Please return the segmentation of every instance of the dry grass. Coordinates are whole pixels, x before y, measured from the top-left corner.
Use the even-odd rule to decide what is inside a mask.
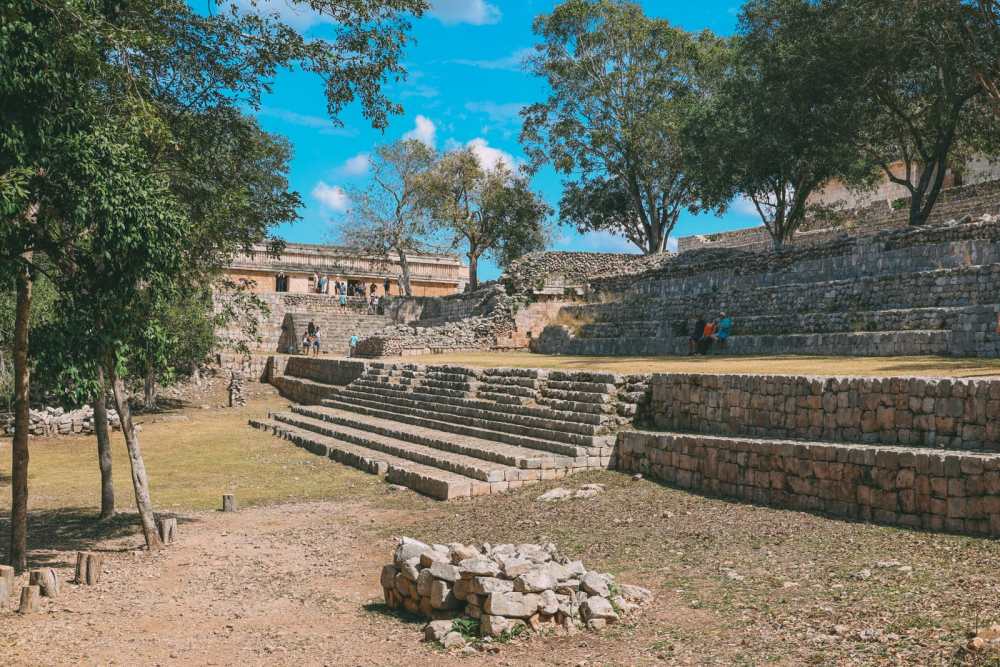
[[[958,377],[1000,376],[1000,359],[981,359],[934,357],[882,357],[772,356],[760,357],[744,356],[644,357],[622,357],[560,356],[540,355],[523,352],[484,352],[478,353],[435,354],[407,358],[407,362],[429,364],[457,364],[478,367],[530,367],[578,371],[599,370],[625,374],[632,373],[721,373],[891,376]]]
[[[218,508],[222,493],[235,493],[241,506],[326,498],[342,495],[362,495],[381,486],[368,476],[345,476],[341,468],[247,425],[248,418],[288,404],[278,397],[253,401],[245,409],[187,409],[173,414],[187,416],[190,421],[153,421],[157,416],[145,416],[140,437],[154,504],[158,510],[185,511]],[[99,507],[99,473],[96,462],[96,440],[92,437],[79,436],[49,439],[33,439],[30,444],[29,505],[31,511],[73,508],[86,509]],[[119,510],[132,511],[134,506],[128,460],[120,432],[113,434],[115,487]],[[0,440],[0,514],[9,512],[10,465],[9,438]]]

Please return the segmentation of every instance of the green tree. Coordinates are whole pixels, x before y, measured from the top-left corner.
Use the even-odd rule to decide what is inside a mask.
[[[432,247],[430,237],[433,232],[432,223],[426,207],[421,205],[419,186],[422,178],[434,163],[436,156],[434,150],[417,140],[405,140],[377,148],[370,162],[371,178],[369,186],[363,190],[351,190],[348,195],[352,206],[337,228],[337,236],[342,244],[361,252],[384,258],[394,253],[400,262],[400,283],[404,296],[412,295],[411,277],[408,259],[408,254],[429,251]]]
[[[999,132],[996,116],[987,112],[985,89],[974,76],[983,58],[967,46],[970,36],[975,43],[990,44],[989,26],[954,0],[925,0],[909,3],[872,0],[843,0],[834,31],[843,37],[838,50],[854,58],[848,68],[859,73],[858,88],[870,102],[855,109],[855,114],[863,117],[862,148],[867,159],[884,173],[889,181],[903,187],[910,194],[909,221],[912,226],[926,223],[940,194],[948,167],[962,164],[975,153],[996,151]]]
[[[404,75],[399,59],[409,25],[407,13],[419,14],[427,7],[424,0],[310,0],[301,2],[335,19],[332,40],[305,39],[275,15],[240,14],[236,9],[200,16],[181,0],[137,0],[118,2],[13,0],[5,6],[0,41],[0,193],[0,268],[18,277],[14,343],[16,433],[13,443],[11,561],[19,570],[26,567],[29,362],[29,316],[36,258],[44,256],[58,269],[52,275],[66,305],[90,314],[92,358],[103,366],[122,419],[143,530],[150,548],[158,546],[143,462],[128,409],[123,375],[136,354],[137,322],[149,321],[149,305],[165,298],[199,269],[218,263],[237,246],[255,241],[297,201],[293,196],[265,197],[270,208],[255,210],[262,199],[249,188],[228,188],[213,212],[203,205],[214,197],[206,187],[197,210],[199,181],[183,173],[203,174],[220,165],[205,154],[205,145],[222,148],[244,128],[244,139],[262,139],[253,122],[232,123],[244,108],[255,109],[279,68],[298,67],[322,77],[331,116],[356,99],[373,125],[382,128],[399,108],[384,97],[381,84]],[[283,189],[284,175],[272,166],[271,195]],[[250,220],[203,226],[250,210]],[[247,142],[236,140],[227,148],[240,150]],[[267,172],[266,159],[256,167]]]
[[[502,267],[522,254],[544,248],[547,241],[547,217],[552,213],[541,197],[532,191],[526,176],[515,174],[502,162],[493,169],[484,169],[475,153],[469,149],[460,149],[444,154],[420,180],[421,200],[439,226],[452,236],[452,247],[464,247],[469,264],[469,290],[478,288],[478,260],[486,255],[492,255]]]
[[[524,123],[521,139],[535,169],[548,162],[567,179],[560,209],[561,220],[582,231],[607,231],[624,237],[648,254],[661,253],[682,209],[696,209],[698,198],[686,173],[684,156],[678,140],[681,112],[694,97],[694,77],[701,41],[663,20],[646,17],[637,4],[615,0],[566,0],[550,14],[538,17],[533,28],[542,41],[530,70],[546,80],[552,93],[545,102],[532,105],[523,111]],[[705,44],[714,41],[705,35]]]
[[[716,50],[713,64],[702,67],[704,92],[698,104],[690,106],[683,133],[691,171],[706,204],[722,207],[739,195],[751,202],[777,247],[789,241],[806,217],[808,197],[823,183],[835,177],[857,184],[866,173],[857,155],[856,143],[859,124],[853,108],[860,103],[853,91],[851,74],[838,59],[835,36],[830,32],[832,6],[801,0],[752,0],[743,6],[737,34],[725,49]]]

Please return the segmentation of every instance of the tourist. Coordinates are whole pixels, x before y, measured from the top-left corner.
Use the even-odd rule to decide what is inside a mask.
[[[319,277],[318,290],[319,294],[324,294],[328,293],[328,277],[324,275]]]
[[[390,292],[391,283],[389,279],[390,278],[385,278],[384,281],[384,292],[385,296],[389,296]]]
[[[707,354],[710,349],[715,336],[717,326],[717,322],[711,321],[705,325],[702,336],[698,343],[698,352],[703,355]]]
[[[689,356],[694,355],[698,349],[699,344],[703,336],[706,324],[703,314],[699,314],[696,321],[690,337],[689,338]]]
[[[349,356],[354,358],[356,348],[358,344],[359,340],[358,336],[355,334],[351,336],[349,344]]]
[[[320,344],[319,327],[316,326],[315,333],[312,337],[312,344],[314,356],[318,356],[320,349]]]
[[[302,353],[308,356],[312,343],[311,337],[307,331],[303,336],[302,343]]]
[[[307,326],[307,334],[311,337],[315,335],[318,330],[314,322],[310,320]]]
[[[320,278],[318,274],[314,273],[312,277],[312,283],[316,292],[320,292]]]
[[[340,283],[338,290],[339,294],[339,305],[342,310],[346,309],[347,305],[347,287],[346,283]]]
[[[375,295],[377,291],[377,287],[376,283],[372,282],[370,285],[370,294]]]
[[[373,291],[369,299],[369,314],[376,314],[379,300],[379,297]]]
[[[726,347],[733,323],[732,319],[724,312],[720,312],[718,323],[717,331],[715,335],[715,341],[718,342],[720,348]]]

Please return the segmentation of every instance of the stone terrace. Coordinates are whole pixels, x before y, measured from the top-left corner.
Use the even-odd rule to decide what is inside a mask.
[[[266,429],[316,453],[372,473],[439,499],[446,499],[501,492],[533,481],[558,478],[579,470],[609,467],[617,431],[630,423],[647,391],[643,380],[604,373],[568,373],[526,369],[472,369],[450,366],[430,366],[291,358],[284,369],[274,368],[271,381],[288,397],[303,404],[251,424]]]
[[[844,238],[815,246],[768,253],[756,253],[733,250],[702,250],[685,253],[639,277],[611,278],[597,284],[589,303],[563,307],[559,325],[550,325],[532,345],[532,351],[549,354],[630,355],[686,354],[688,337],[698,312],[713,317],[723,309],[736,320],[727,354],[805,354],[863,356],[942,355],[993,357],[1000,355],[1000,336],[996,331],[1000,302],[1000,224],[991,218],[976,222],[888,232],[868,237]]]

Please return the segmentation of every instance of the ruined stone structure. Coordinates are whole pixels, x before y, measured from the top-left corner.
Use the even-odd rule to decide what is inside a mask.
[[[501,637],[519,626],[535,631],[575,632],[583,628],[598,630],[619,622],[653,597],[651,591],[640,587],[617,583],[612,575],[586,569],[583,563],[560,556],[555,544],[431,545],[403,537],[394,552],[392,562],[382,568],[379,578],[387,606],[393,609],[403,609],[432,621],[425,627],[425,640],[441,642],[447,649],[465,645],[460,633],[452,633],[451,619],[465,617],[478,621],[481,637]]]
[[[764,253],[727,249],[706,249],[685,252],[638,276],[620,276],[594,281],[586,303],[564,306],[557,321],[532,342],[532,351],[549,354],[642,355],[687,354],[690,331],[699,312],[713,318],[725,310],[735,321],[726,354],[816,354],[862,356],[945,355],[996,357],[1000,352],[1000,336],[997,332],[1000,298],[1000,222],[989,215],[975,222],[893,230],[869,236],[843,237],[820,244]]]
[[[873,199],[863,199],[846,208],[806,220],[790,243],[799,246],[822,244],[845,234],[860,236],[874,234],[887,230],[905,228],[908,224],[909,198],[887,199],[877,197]],[[1000,180],[991,180],[943,190],[929,220],[929,224],[937,224],[970,216],[978,218],[985,214],[1000,215]],[[744,250],[769,251],[774,245],[765,227],[759,226],[722,233],[682,237],[678,241],[678,252],[707,248],[736,248]],[[827,197],[836,201],[843,194],[840,189],[836,188]],[[821,196],[815,203],[833,204]]]
[[[312,451],[439,499],[497,493],[542,479],[557,479],[579,470],[610,467],[628,473],[641,473],[682,488],[776,506],[888,524],[1000,537],[1000,379],[958,380],[895,377],[890,378],[669,374],[623,376],[607,373],[572,373],[527,369],[486,369],[292,358],[283,369],[278,359],[268,374],[284,395],[303,404],[251,423]]]
[[[401,269],[397,258],[366,255],[339,246],[288,243],[280,256],[272,256],[265,245],[256,245],[252,252],[236,256],[224,273],[235,281],[245,280],[252,281],[255,290],[262,293],[285,292],[298,294],[315,293],[319,291],[318,279],[323,276],[329,280],[326,293],[334,294],[333,281],[348,282],[349,292],[352,296],[357,288],[364,288],[366,294],[374,282],[378,296],[385,296],[384,281],[390,280],[389,295],[401,295],[399,284]],[[463,290],[468,270],[456,256],[443,254],[415,254],[408,257],[413,294],[419,296],[436,296],[452,294]]]

